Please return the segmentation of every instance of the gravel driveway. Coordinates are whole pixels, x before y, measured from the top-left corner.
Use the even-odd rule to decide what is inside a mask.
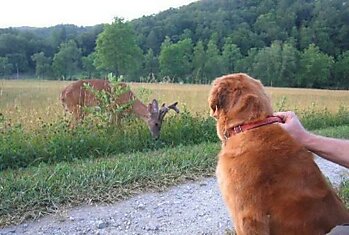
[[[55,215],[51,215],[34,222],[29,222],[16,226],[0,229],[0,235],[7,234],[87,234],[164,234],[176,234],[180,235],[185,234],[224,234],[226,230],[232,228],[232,224],[219,193],[217,184],[215,178],[207,178],[197,182],[191,182],[181,185],[173,187],[164,192],[158,193],[147,193],[136,196],[128,200],[109,205],[84,206],[75,208]],[[349,170],[317,157],[316,161],[324,174],[327,176],[334,186],[338,186],[343,178],[347,178],[349,174]]]

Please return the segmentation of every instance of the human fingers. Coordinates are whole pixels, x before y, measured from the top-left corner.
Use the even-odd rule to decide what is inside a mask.
[[[274,115],[277,116],[281,117],[283,121],[283,122],[287,122],[291,120],[296,117],[296,114],[292,111],[288,111],[284,112],[275,112]]]

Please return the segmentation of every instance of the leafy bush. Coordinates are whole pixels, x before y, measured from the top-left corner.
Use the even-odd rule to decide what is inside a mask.
[[[348,209],[349,207],[349,180],[347,179],[343,180],[340,186],[340,189],[339,194],[342,199],[346,205]]]
[[[130,97],[130,101],[123,103],[117,102],[120,97],[130,91],[130,87],[122,82],[121,84],[121,79],[117,78],[111,74],[109,74],[108,79],[110,86],[110,91],[104,90],[106,89],[98,90],[96,89],[88,83],[84,83],[83,85],[85,89],[91,92],[96,99],[98,103],[98,107],[84,107],[84,111],[88,113],[93,114],[94,117],[99,119],[102,123],[109,124],[117,121],[116,118],[123,112],[128,109],[133,105],[135,97]]]
[[[349,113],[348,109],[342,106],[339,109],[336,113],[329,112],[327,108],[325,108],[321,111],[315,111],[315,106],[313,105],[310,109],[304,110],[299,112],[298,114],[300,117],[305,128],[311,130],[324,128],[334,126],[338,126],[342,125],[349,124]]]

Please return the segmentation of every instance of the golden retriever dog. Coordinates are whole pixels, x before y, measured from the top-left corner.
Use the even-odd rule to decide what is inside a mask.
[[[273,123],[282,120],[277,117],[272,117],[273,113],[271,103],[261,83],[245,74],[238,73],[220,77],[214,81],[209,95],[209,103],[211,114],[217,121],[217,133],[222,142],[222,147],[219,156],[216,173],[221,193],[235,225],[237,235],[322,235],[327,233],[335,226],[349,221],[349,213],[340,199],[329,185],[314,161],[312,154],[293,138],[279,125]]]

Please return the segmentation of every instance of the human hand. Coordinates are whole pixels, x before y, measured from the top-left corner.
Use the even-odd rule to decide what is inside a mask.
[[[297,116],[294,112],[290,111],[286,112],[277,112],[273,114],[276,116],[278,116],[282,118],[284,122],[279,125],[288,132],[293,138],[302,143],[303,143],[304,140],[308,133],[304,128]]]

